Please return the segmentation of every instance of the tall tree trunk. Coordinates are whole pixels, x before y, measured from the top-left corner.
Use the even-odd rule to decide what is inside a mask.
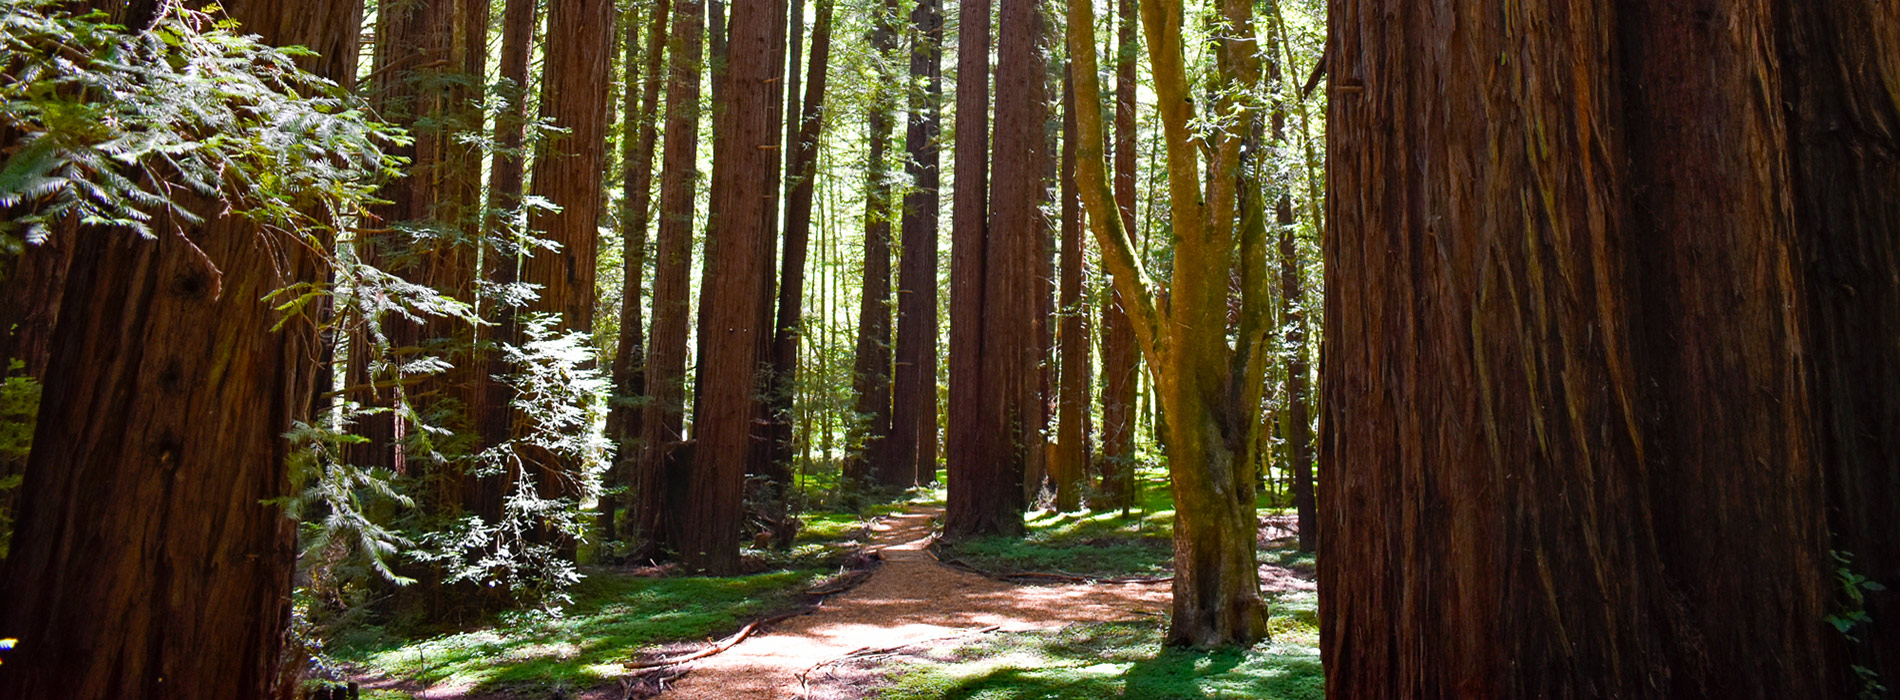
[[[1051,478],[1056,487],[1056,509],[1065,512],[1077,510],[1081,507],[1081,491],[1086,478],[1085,462],[1087,434],[1082,419],[1088,405],[1089,368],[1089,330],[1086,324],[1087,312],[1082,305],[1081,290],[1083,273],[1082,224],[1074,180],[1076,161],[1075,141],[1076,127],[1072,78],[1065,73],[1074,69],[1072,64],[1065,67],[1063,102],[1060,191],[1060,371],[1057,440],[1051,463]]]
[[[687,526],[681,533],[683,560],[693,570],[719,575],[737,574],[745,467],[754,440],[767,437],[753,425],[760,391],[769,305],[759,290],[772,265],[775,222],[768,201],[776,196],[777,149],[765,147],[778,139],[776,78],[784,59],[785,0],[764,0],[734,5],[730,26],[725,110],[715,114],[713,193],[715,208],[707,264],[709,285],[702,288],[702,316],[709,331],[700,367],[718,369],[718,373],[702,374],[695,425],[696,446],[690,484]]]
[[[1134,446],[1136,415],[1134,410],[1139,358],[1133,330],[1119,290],[1111,286],[1103,302],[1103,368],[1104,378],[1101,408],[1103,419],[1103,497],[1106,504],[1126,510],[1134,504],[1136,493]],[[1136,59],[1139,49],[1136,39],[1135,0],[1119,0],[1117,50],[1114,56],[1116,77],[1114,124],[1114,197],[1127,240],[1136,240]]]
[[[685,372],[688,332],[691,321],[690,277],[698,154],[699,109],[704,11],[699,0],[677,0],[667,47],[669,65],[666,104],[665,149],[661,171],[660,214],[655,263],[652,334],[649,344],[647,378],[651,396],[642,419],[641,455],[629,484],[634,497],[631,520],[646,538],[645,556],[658,555],[662,547],[677,547],[681,533],[679,520],[685,504],[668,496],[681,488],[684,477],[668,468],[684,436]]]
[[[1811,436],[1787,136],[1780,98],[1784,77],[1771,52],[1777,27],[1766,3],[1738,3],[1713,16],[1676,3],[1520,7],[1513,13],[1430,11],[1413,3],[1337,0],[1331,7],[1328,221],[1320,492],[1322,643],[1332,697],[1830,698],[1823,621],[1831,582],[1820,470]]]
[[[774,385],[770,398],[774,402],[772,442],[779,451],[774,458],[784,472],[790,473],[793,435],[789,419],[796,390],[799,342],[802,337],[805,278],[812,218],[817,152],[823,126],[823,117],[835,0],[817,0],[807,85],[795,133],[790,138],[787,171],[787,196],[784,251],[772,356]],[[790,542],[777,542],[783,547]]]
[[[308,414],[318,348],[315,322],[294,321],[273,332],[279,316],[263,298],[285,284],[321,280],[319,263],[299,242],[279,239],[236,216],[194,226],[170,219],[153,222],[164,234],[151,241],[121,231],[81,226],[69,234],[74,256],[51,341],[46,382],[12,550],[0,575],[0,630],[20,640],[0,676],[0,697],[58,700],[133,697],[272,698],[289,612],[296,529],[272,500],[289,495],[287,429]],[[362,5],[348,2],[291,3],[243,0],[224,5],[229,15],[270,43],[308,45],[322,57],[303,59],[306,69],[339,81],[354,75]]]
[[[866,162],[865,257],[854,368],[854,393],[857,398],[856,413],[868,417],[856,441],[860,448],[846,461],[845,478],[854,487],[859,480],[869,480],[881,486],[909,485],[897,474],[883,451],[892,421],[891,406],[891,244],[893,198],[887,153],[893,123],[894,97],[891,86],[896,80],[887,69],[896,47],[896,0],[884,0],[874,11],[869,39],[878,69],[867,117],[869,149]]]
[[[950,539],[1022,532],[1021,465],[992,458],[998,453],[1016,449],[1018,435],[999,436],[986,422],[999,388],[986,379],[987,281],[998,272],[991,269],[989,203],[989,52],[991,31],[990,0],[960,0],[957,110],[953,207],[949,417],[947,429],[948,481],[945,532]]]
[[[1036,0],[1004,0],[999,13],[996,115],[992,158],[997,167],[990,191],[990,235],[985,250],[982,334],[980,338],[982,385],[986,390],[980,401],[978,448],[995,481],[1020,491],[1035,468],[1043,410],[1039,366],[1044,345],[1038,321],[1044,281],[1038,277],[1046,247],[1046,225],[1040,209],[1045,192],[1042,160],[1046,155],[1046,70],[1044,64],[1044,17]],[[992,507],[1000,535],[1021,532],[1022,495],[995,494],[1002,503]]]
[[[1307,384],[1310,368],[1307,357],[1305,289],[1295,215],[1289,190],[1282,190],[1274,204],[1275,223],[1278,229],[1278,253],[1280,261],[1282,348],[1284,393],[1288,466],[1292,476],[1292,494],[1296,512],[1298,545],[1301,551],[1314,551],[1317,543],[1317,527],[1312,462],[1312,441]],[[1272,142],[1276,151],[1290,151],[1286,133],[1286,105],[1277,99],[1272,112]],[[1267,50],[1266,77],[1274,90],[1283,92],[1287,89],[1279,56],[1291,54],[1271,45]],[[1269,6],[1277,28],[1271,34],[1276,45],[1287,40],[1278,30],[1279,10],[1277,3]]]
[[[541,147],[533,174],[532,192],[561,206],[558,212],[536,211],[531,227],[559,248],[536,250],[521,261],[521,281],[539,286],[539,297],[527,306],[528,311],[554,314],[562,331],[592,332],[598,248],[598,226],[602,210],[610,73],[609,69],[614,23],[613,0],[571,0],[550,6],[547,35],[561,40],[547,42],[541,117],[568,132]],[[534,465],[537,490],[543,498],[580,496],[573,490],[580,477],[580,465],[563,463],[549,455],[542,455],[542,463]],[[571,556],[576,543],[563,540],[562,548]]]
[[[629,12],[625,38],[625,92],[621,138],[623,169],[623,289],[620,330],[612,370],[615,400],[611,406],[606,431],[619,447],[610,480],[613,485],[629,487],[639,456],[643,412],[640,402],[645,396],[645,326],[641,315],[650,221],[653,157],[657,144],[657,114],[671,0],[656,0],[651,9],[643,69],[637,81],[634,67],[639,56],[638,25]],[[630,498],[624,496],[604,496],[601,501],[604,531],[608,540],[617,538],[617,509]]]
[[[513,285],[520,280],[520,242],[513,221],[503,222],[501,216],[511,216],[521,204],[525,179],[524,145],[531,90],[528,78],[533,44],[540,19],[536,0],[507,0],[503,12],[499,75],[508,103],[496,119],[495,139],[499,148],[490,168],[489,200],[483,226],[483,278],[497,286]],[[504,305],[487,313],[493,329],[479,336],[483,344],[482,375],[488,379],[479,385],[471,411],[478,424],[483,446],[494,446],[513,439],[512,389],[495,378],[514,370],[496,344],[520,342],[519,308]],[[469,499],[473,511],[492,524],[501,518],[512,477],[495,476],[477,479]]]
[[[1885,590],[1864,590],[1870,626],[1857,629],[1843,660],[1872,670],[1890,690],[1900,685],[1900,519],[1892,505],[1900,500],[1900,355],[1900,228],[1900,82],[1900,7],[1893,4],[1785,2],[1781,5],[1779,49],[1785,63],[1782,99],[1788,110],[1794,204],[1806,262],[1809,346],[1814,369],[1818,449],[1824,465],[1833,549],[1851,558],[1843,566],[1884,585]],[[1835,601],[1839,609],[1856,608],[1848,599]]]
[[[937,389],[939,197],[940,175],[939,139],[942,92],[941,70],[943,22],[941,0],[917,0],[911,14],[912,32],[906,172],[912,185],[904,200],[898,299],[899,314],[897,338],[892,427],[887,454],[897,480],[910,483],[927,483],[935,479],[937,448]]]

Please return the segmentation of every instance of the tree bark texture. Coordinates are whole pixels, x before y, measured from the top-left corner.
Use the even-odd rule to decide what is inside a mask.
[[[778,139],[774,84],[784,59],[785,7],[783,0],[735,3],[730,23],[724,111],[715,111],[713,188],[714,210],[707,265],[709,284],[702,288],[702,326],[706,331],[695,426],[695,447],[686,526],[681,531],[682,557],[688,568],[717,575],[737,574],[745,470],[753,441],[767,438],[754,419],[761,390],[770,316],[769,297],[760,294],[761,280],[772,273],[775,221],[768,200],[776,197],[777,150],[769,147]]]
[[[1331,697],[1771,698],[1832,696],[1824,648],[1830,578],[1820,463],[1812,439],[1795,212],[1774,9],[1767,1],[1728,4],[1514,5],[1508,13],[1476,7],[1337,0],[1331,3],[1328,221],[1320,492],[1322,642]]]
[[[155,221],[156,241],[114,230],[80,227],[69,240],[75,254],[62,294],[62,314],[51,339],[51,358],[12,552],[0,577],[0,629],[20,640],[0,678],[0,696],[50,699],[214,697],[272,697],[286,627],[295,550],[294,526],[270,500],[289,494],[286,429],[308,415],[317,353],[315,323],[300,319],[273,333],[278,316],[262,298],[289,282],[318,280],[319,264],[297,241],[261,232],[241,218],[219,218],[173,233],[171,221]],[[305,68],[336,80],[354,75],[361,4],[340,2],[291,4],[264,0],[227,2],[225,11],[270,44],[304,44],[323,56],[305,60]]]
[[[865,252],[860,309],[853,373],[856,411],[865,421],[857,437],[858,450],[848,457],[843,474],[848,482],[868,481],[880,486],[909,486],[908,480],[898,474],[885,453],[885,439],[891,430],[892,366],[891,258],[893,198],[888,154],[895,102],[892,85],[897,79],[886,70],[897,47],[896,0],[886,0],[875,7],[868,39],[878,68],[866,119],[869,145],[866,159]]]
[[[1003,396],[1006,391],[1011,403],[1020,403],[1025,390],[1033,387],[1031,369],[1024,370],[1023,386],[1006,389],[989,376],[992,311],[990,280],[1004,274],[999,260],[1002,249],[990,212],[989,52],[991,3],[987,0],[961,0],[960,7],[958,96],[954,176],[950,362],[951,366],[948,432],[948,485],[945,532],[951,540],[988,535],[1014,535],[1022,533],[1022,486],[1021,435],[1000,433],[1007,416]],[[1030,193],[1040,192],[1040,177],[1021,162],[1011,183]],[[1008,89],[1021,89],[1025,80],[1041,84],[1040,67],[1016,66]],[[1022,159],[1023,134],[1011,132],[1009,159]],[[1033,247],[1037,232],[1021,228],[1013,248]],[[1041,148],[1040,121],[1016,130],[1034,129],[1026,148]],[[1013,6],[1009,15],[1012,29],[1035,9]],[[1033,340],[1024,329],[1015,349],[1020,355],[1034,348]],[[1029,280],[1017,280],[1019,303],[1030,303]],[[1006,66],[1024,50],[1017,48],[999,63]],[[1024,253],[1019,268],[1033,264],[1033,256]],[[998,95],[1006,91],[999,75]],[[1027,277],[1027,268],[1014,273]]]
[[[941,0],[917,0],[911,14],[912,34],[906,171],[912,185],[904,200],[902,219],[902,254],[899,273],[897,342],[894,376],[892,426],[886,454],[897,479],[911,483],[929,483],[936,477],[937,431],[938,270],[940,161],[939,150],[942,91],[941,71],[943,23]]]
[[[1787,108],[1795,209],[1806,264],[1809,350],[1814,373],[1816,436],[1824,468],[1832,549],[1850,556],[1847,568],[1884,585],[1885,591],[1865,591],[1870,627],[1853,630],[1859,641],[1849,645],[1843,659],[1874,671],[1889,689],[1900,686],[1900,522],[1893,505],[1900,500],[1900,367],[1900,233],[1900,76],[1900,7],[1892,3],[1782,3],[1778,19],[1785,30],[1778,40],[1784,63],[1783,103]],[[1837,608],[1854,607],[1837,597]]]

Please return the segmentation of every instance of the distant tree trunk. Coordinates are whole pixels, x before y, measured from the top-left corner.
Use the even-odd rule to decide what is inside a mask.
[[[1675,3],[1519,7],[1515,14],[1422,11],[1413,3],[1343,0],[1331,4],[1329,183],[1320,457],[1320,611],[1329,696],[1344,698],[1774,698],[1847,696],[1829,681],[1826,623],[1832,581],[1820,463],[1812,437],[1796,219],[1789,156],[1808,147],[1788,139],[1780,89],[1788,78],[1772,58],[1777,19],[1765,3],[1736,3],[1713,14]]]
[[[1848,645],[1843,661],[1873,670],[1888,689],[1900,688],[1900,519],[1893,504],[1900,503],[1900,277],[1900,131],[1900,7],[1892,3],[1784,3],[1777,21],[1785,27],[1778,46],[1785,65],[1781,100],[1787,106],[1795,212],[1806,264],[1807,330],[1813,370],[1818,449],[1824,468],[1833,549],[1850,557],[1845,567],[1884,585],[1885,590],[1864,592],[1871,626],[1853,630],[1859,641]],[[1835,607],[1852,608],[1851,602],[1836,598]]]
[[[276,238],[239,217],[223,217],[195,226],[171,220],[155,220],[156,241],[114,230],[81,226],[63,232],[74,260],[60,292],[62,312],[50,339],[46,381],[11,554],[0,573],[0,631],[20,640],[0,674],[0,697],[55,700],[148,697],[266,698],[281,692],[277,670],[289,616],[296,527],[271,500],[290,495],[287,429],[308,417],[318,347],[315,319],[295,320],[273,332],[280,315],[262,298],[286,284],[322,279],[318,261],[297,242]],[[229,15],[271,44],[304,44],[323,55],[302,61],[305,69],[342,81],[355,74],[361,3],[242,0],[224,5]]]
[[[512,285],[520,281],[520,243],[510,223],[505,224],[499,217],[512,214],[520,205],[524,191],[525,173],[524,145],[531,91],[528,75],[534,39],[540,19],[536,0],[507,0],[503,10],[499,76],[509,101],[495,123],[495,139],[500,150],[495,156],[490,169],[489,200],[483,226],[483,278],[498,286]],[[512,389],[494,378],[510,373],[513,368],[498,348],[489,347],[481,358],[483,382],[477,388],[470,414],[476,419],[484,446],[494,446],[513,439]],[[482,477],[471,485],[470,509],[491,523],[501,519],[511,477]],[[521,342],[517,307],[501,305],[490,314],[491,328],[482,339],[489,345]]]
[[[761,279],[769,275],[774,256],[772,209],[766,201],[776,196],[777,150],[758,146],[775,142],[780,126],[773,117],[777,110],[773,84],[784,58],[785,0],[763,0],[734,5],[730,26],[725,110],[716,114],[712,191],[718,216],[713,219],[707,265],[710,284],[702,289],[702,316],[709,331],[700,367],[717,369],[716,374],[702,372],[687,523],[681,533],[683,561],[694,570],[719,575],[737,574],[745,467],[753,440],[766,438],[753,422],[762,384],[768,299],[760,294]]]
[[[887,453],[896,480],[907,483],[927,483],[935,479],[937,447],[937,309],[940,161],[939,140],[942,91],[941,71],[943,22],[941,0],[917,0],[911,15],[912,33],[906,170],[912,185],[904,200],[898,300],[898,324],[892,426]]]
[[[1103,498],[1106,505],[1126,509],[1133,506],[1136,495],[1134,452],[1135,420],[1134,403],[1139,376],[1137,363],[1139,358],[1132,326],[1127,316],[1119,290],[1111,285],[1103,304],[1103,391],[1101,401],[1103,421]],[[1113,57],[1117,79],[1114,120],[1114,197],[1128,241],[1136,240],[1136,58],[1137,54],[1135,0],[1119,0],[1117,51]]]
[[[643,410],[638,402],[645,397],[645,331],[641,314],[651,206],[653,156],[657,145],[657,114],[671,0],[656,0],[651,10],[643,71],[637,77],[634,68],[639,54],[639,24],[629,12],[625,40],[625,92],[621,138],[623,169],[623,291],[620,330],[612,367],[615,400],[609,411],[607,433],[619,446],[610,480],[614,485],[631,487],[630,476],[637,468]],[[601,498],[604,531],[608,540],[617,539],[617,509],[630,498],[623,496]]]
[[[960,0],[960,14],[953,217],[949,411],[947,431],[948,483],[945,532],[952,539],[1022,532],[1021,462],[995,459],[995,455],[1016,450],[1020,435],[998,435],[990,424],[991,402],[999,401],[999,387],[986,378],[988,280],[998,272],[990,267],[992,259],[989,212],[989,53],[991,29],[989,0]],[[1030,296],[1025,288],[1019,296]]]
[[[835,0],[817,0],[808,81],[796,127],[788,146],[785,238],[772,357],[774,384],[770,398],[774,405],[772,444],[777,451],[774,458],[781,470],[789,473],[791,464],[792,429],[790,415],[796,390],[799,344],[802,331],[806,264],[808,260],[818,145],[821,134]],[[783,547],[791,542],[777,542]]]
[[[667,47],[669,65],[666,104],[665,150],[662,164],[658,237],[656,249],[652,331],[648,353],[647,380],[651,397],[641,421],[641,452],[629,482],[633,496],[631,521],[646,538],[643,556],[657,556],[663,547],[677,547],[681,533],[679,520],[686,504],[667,498],[680,484],[668,470],[668,456],[684,438],[685,370],[688,331],[691,320],[690,279],[698,154],[699,106],[704,11],[699,0],[677,0]]]
[[[1086,324],[1087,312],[1082,306],[1081,290],[1083,273],[1082,225],[1074,180],[1076,163],[1075,140],[1076,128],[1072,79],[1065,74],[1074,67],[1068,65],[1064,73],[1060,192],[1060,370],[1057,440],[1051,463],[1051,478],[1056,487],[1056,509],[1065,512],[1077,510],[1081,507],[1081,492],[1086,476],[1085,456],[1087,435],[1083,422],[1088,402],[1089,370],[1089,331]]]
[[[854,390],[857,414],[869,417],[858,436],[858,448],[846,461],[844,473],[850,487],[865,479],[882,486],[905,485],[884,455],[884,442],[891,426],[891,274],[892,190],[887,153],[893,122],[894,96],[891,91],[895,79],[886,68],[898,44],[895,26],[896,0],[885,0],[876,7],[869,38],[878,68],[867,116],[869,150],[866,163],[865,256],[860,311],[854,365]]]
[[[1282,345],[1287,432],[1284,436],[1292,480],[1292,494],[1296,512],[1298,545],[1301,551],[1314,551],[1317,543],[1317,526],[1312,463],[1312,441],[1307,384],[1310,366],[1307,358],[1305,288],[1296,228],[1296,219],[1289,190],[1283,190],[1275,201],[1274,209],[1280,262]],[[1286,149],[1286,110],[1283,102],[1275,102],[1272,115],[1272,141],[1276,149]],[[1266,62],[1266,77],[1278,90],[1286,89],[1278,58]],[[1275,32],[1275,43],[1286,40]],[[1281,53],[1270,48],[1267,54],[1273,56]],[[1278,6],[1271,8],[1277,18]]]

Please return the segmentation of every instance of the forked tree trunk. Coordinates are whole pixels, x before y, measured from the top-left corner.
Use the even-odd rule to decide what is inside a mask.
[[[895,370],[892,427],[886,452],[896,479],[908,483],[927,483],[935,479],[937,448],[937,390],[939,195],[939,139],[942,92],[941,67],[943,22],[941,0],[917,0],[911,15],[912,35],[906,170],[912,185],[904,200],[898,300],[899,315]]]
[[[272,698],[289,612],[296,529],[272,500],[289,495],[287,429],[308,415],[318,348],[314,322],[298,319],[273,332],[279,316],[263,298],[288,283],[320,280],[318,263],[297,241],[262,232],[242,218],[226,216],[173,233],[173,220],[155,221],[156,241],[122,231],[85,227],[69,234],[75,261],[62,289],[62,313],[52,336],[45,388],[12,551],[0,576],[0,630],[20,640],[0,674],[0,697],[58,700],[133,697]],[[246,0],[225,3],[227,13],[269,43],[305,45],[322,54],[304,67],[334,80],[354,75],[361,4],[345,2],[299,3]]]
[[[777,150],[758,146],[776,142],[779,128],[773,84],[784,58],[785,0],[762,0],[734,5],[730,25],[724,110],[715,113],[713,192],[715,210],[707,262],[709,284],[702,289],[702,325],[710,335],[703,340],[701,395],[696,397],[695,442],[686,524],[680,532],[683,561],[693,570],[718,575],[737,574],[745,469],[755,439],[766,439],[754,420],[763,383],[769,303],[759,289],[772,268],[775,221],[768,200],[776,197]]]
[[[1335,0],[1331,6],[1329,179],[1322,440],[1320,610],[1329,695],[1342,698],[1840,698],[1828,679],[1825,622],[1831,581],[1819,464],[1811,438],[1796,228],[1788,195],[1790,147],[1779,97],[1785,76],[1772,55],[1777,28],[1768,2],[1740,2],[1711,15],[1674,2],[1519,7],[1515,13],[1465,12],[1380,0]]]
[[[691,319],[690,278],[697,169],[703,18],[702,0],[677,0],[667,50],[669,63],[666,102],[665,150],[662,165],[658,238],[656,248],[652,333],[648,353],[648,385],[651,397],[642,420],[642,451],[629,483],[633,496],[631,521],[645,537],[646,545],[639,554],[650,557],[678,546],[684,504],[668,496],[679,488],[684,475],[669,473],[669,457],[683,439],[686,347]]]

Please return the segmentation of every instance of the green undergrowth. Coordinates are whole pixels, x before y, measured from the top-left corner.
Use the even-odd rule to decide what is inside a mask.
[[[573,590],[573,602],[557,614],[528,611],[504,613],[463,629],[425,633],[369,625],[344,631],[331,644],[333,659],[362,676],[395,679],[416,690],[442,684],[476,692],[498,692],[527,698],[548,697],[596,687],[623,673],[620,663],[670,643],[699,641],[732,633],[751,619],[799,605],[803,594],[837,572],[841,555],[860,545],[867,516],[851,513],[806,513],[797,544],[790,552],[745,551],[745,555],[771,570],[737,577],[642,576],[616,569],[592,568]],[[866,509],[872,511],[902,510],[902,503]],[[407,694],[382,691],[381,698],[408,698]]]
[[[1275,640],[1246,650],[1193,651],[1162,646],[1164,630],[1159,622],[1125,622],[1076,625],[1057,631],[1000,634],[949,650],[902,658],[885,669],[887,684],[875,697],[885,700],[1101,700],[1107,697],[1152,700],[1194,700],[1206,698],[1247,698],[1265,700],[1317,700],[1323,697],[1323,677],[1311,611],[1311,594],[1303,594],[1307,601],[1275,606],[1271,624]]]
[[[1166,575],[1172,567],[1172,522],[1175,509],[1164,476],[1143,472],[1137,506],[1126,511],[1115,510],[1062,513],[1051,510],[1031,511],[1025,518],[1026,532],[1023,538],[993,537],[942,546],[940,554],[946,560],[954,559],[991,573],[1052,572],[1097,577],[1148,576]]]

